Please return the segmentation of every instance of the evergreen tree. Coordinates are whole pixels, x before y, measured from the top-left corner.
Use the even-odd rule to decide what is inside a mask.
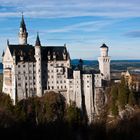
[[[126,85],[124,77],[122,77],[120,85],[119,84],[118,98],[119,105],[121,109],[124,109],[126,104],[128,103],[128,99],[130,91],[129,90],[128,86]]]
[[[64,98],[61,94],[53,92],[49,92],[47,93],[42,97],[42,101],[41,103],[43,107],[44,116],[47,122],[53,122],[58,120],[62,120],[64,115],[64,109],[65,107]]]
[[[70,124],[79,123],[81,122],[81,111],[76,107],[75,103],[70,104],[72,105],[67,106],[66,111],[66,116],[65,114],[66,121],[70,123]]]
[[[119,86],[115,85],[111,88],[111,94],[110,92],[112,100],[115,101],[118,99],[118,87]]]
[[[113,116],[117,116],[119,112],[118,109],[118,104],[117,106],[116,101],[112,101],[111,106],[111,113]]]
[[[136,102],[135,100],[134,93],[131,91],[129,95],[128,103],[130,106],[134,106]]]

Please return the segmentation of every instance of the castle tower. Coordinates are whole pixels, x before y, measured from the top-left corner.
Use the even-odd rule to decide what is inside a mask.
[[[99,67],[100,72],[103,74],[104,80],[105,80],[109,81],[110,79],[110,57],[108,55],[108,49],[109,51],[108,46],[105,45],[107,44],[104,44],[100,47],[101,55],[102,56],[98,57]]]
[[[24,21],[24,18],[22,14],[21,24],[20,22],[20,28],[18,36],[19,36],[19,44],[22,45],[26,45],[27,43],[28,31],[27,33],[26,25]]]
[[[36,92],[37,96],[40,96],[38,97],[42,96],[42,75],[41,60],[41,45],[38,33],[37,36],[35,46],[35,52],[36,66]]]

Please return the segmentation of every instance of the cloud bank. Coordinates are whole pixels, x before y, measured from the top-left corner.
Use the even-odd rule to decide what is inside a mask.
[[[0,0],[0,17],[16,17],[21,15],[19,13],[23,11],[24,13],[27,17],[38,18],[67,18],[72,17],[91,16],[99,16],[104,17],[102,16],[113,18],[135,17],[140,17],[140,1],[138,0],[106,0],[72,0],[68,1],[64,0],[41,0],[37,1],[31,0]]]

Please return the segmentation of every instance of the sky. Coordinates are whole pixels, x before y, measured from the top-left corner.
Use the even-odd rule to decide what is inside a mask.
[[[112,60],[129,59],[140,59],[140,0],[37,0],[39,1],[31,0],[0,0],[0,55],[6,48],[6,41],[8,38],[11,44],[18,44],[18,35],[22,12],[23,11],[27,29],[29,34],[28,41],[29,44],[35,44],[36,35],[38,31],[39,32],[41,44],[45,46],[57,46],[55,45],[63,46],[65,43],[72,59],[85,59],[96,60],[100,54],[100,47],[104,42],[109,48],[109,54]]]

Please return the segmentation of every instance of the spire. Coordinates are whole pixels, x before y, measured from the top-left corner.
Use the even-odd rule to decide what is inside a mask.
[[[9,46],[9,39],[7,39],[7,46]]]
[[[3,50],[2,57],[3,57],[5,53],[4,52]]]
[[[20,28],[18,36],[19,36],[19,44],[24,45],[28,44],[27,43],[28,34],[25,23],[23,13],[22,14],[22,18],[20,24]]]
[[[38,32],[37,33],[37,34],[35,46],[41,46],[41,44]]]
[[[104,42],[103,45],[99,48],[108,48],[108,47]]]
[[[22,30],[25,31],[26,31],[26,27],[24,19],[24,16],[22,12],[22,18],[20,24],[20,28],[24,29]]]

